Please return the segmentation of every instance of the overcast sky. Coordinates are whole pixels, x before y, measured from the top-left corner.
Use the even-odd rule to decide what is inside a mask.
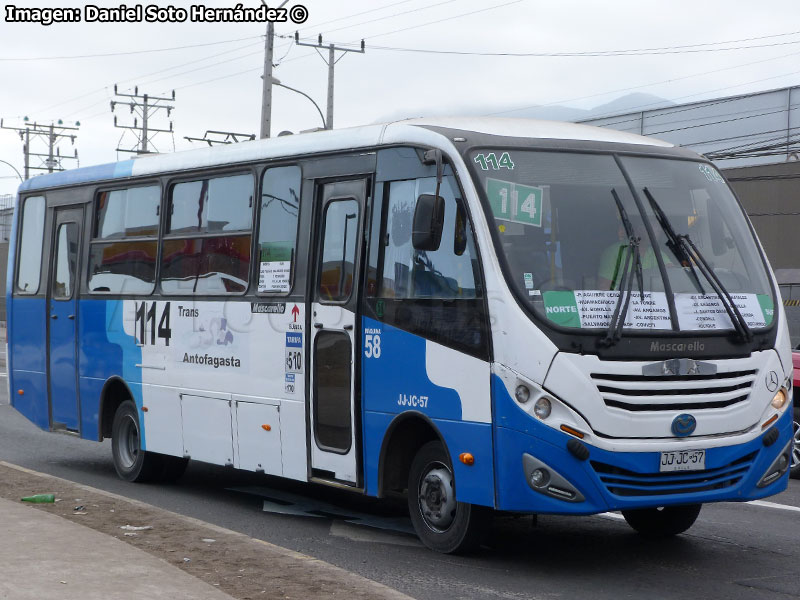
[[[581,108],[597,107],[629,93],[647,93],[678,103],[800,84],[800,3],[795,0],[675,0],[665,1],[523,0],[303,0],[310,16],[303,25],[276,24],[276,41],[274,77],[312,96],[325,113],[327,66],[314,49],[295,46],[291,38],[297,28],[302,38],[354,45],[365,38],[366,54],[346,53],[336,65],[335,128],[340,128],[404,117],[453,114],[526,116],[534,106],[563,105]],[[114,128],[109,104],[115,82],[122,91],[168,96],[175,90],[175,109],[168,120],[161,110],[150,125],[164,129],[172,119],[175,135],[159,134],[152,142],[162,152],[196,147],[183,136],[201,137],[207,129],[258,134],[265,25],[258,23],[84,23],[43,25],[8,23],[0,16],[0,114],[6,126],[20,127],[24,116],[43,125],[61,119],[66,126],[81,121],[76,143],[82,167],[131,157],[114,149],[135,147],[133,135]],[[314,104],[296,93],[275,88],[272,135],[284,130],[298,131],[322,125]],[[0,159],[23,171],[22,142],[13,131],[0,130]],[[11,168],[0,162],[0,194],[13,192],[19,183]],[[16,7],[85,7],[84,2],[16,0]],[[596,53],[639,50],[623,55],[540,56],[544,54]],[[120,125],[132,121],[127,107],[116,108]],[[209,0],[205,6],[235,7],[236,0]],[[527,53],[535,56],[482,56],[461,53]],[[149,3],[187,7],[200,0]],[[68,140],[59,142],[62,155],[74,152]],[[45,153],[46,145],[40,141],[31,150]],[[98,1],[96,5],[114,7],[121,3]],[[245,6],[259,6],[257,0],[241,0]],[[63,167],[75,166],[75,161],[63,161]]]

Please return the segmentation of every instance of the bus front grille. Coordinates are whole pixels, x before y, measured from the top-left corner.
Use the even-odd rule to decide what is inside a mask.
[[[713,491],[737,485],[749,470],[757,453],[754,452],[723,466],[702,471],[673,472],[663,473],[639,473],[592,460],[591,465],[606,488],[613,495],[627,497],[641,497],[686,494]]]
[[[756,370],[717,373],[712,375],[656,376],[592,373],[591,377],[603,399],[606,406],[632,412],[645,411],[708,410],[728,407],[746,401],[756,376]]]

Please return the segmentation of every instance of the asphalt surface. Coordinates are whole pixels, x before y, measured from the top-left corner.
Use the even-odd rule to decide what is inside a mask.
[[[775,599],[800,596],[800,481],[791,481],[789,490],[760,504],[707,504],[694,527],[686,534],[667,541],[649,542],[635,535],[619,515],[568,517],[541,516],[535,526],[531,518],[496,518],[492,545],[471,557],[440,556],[424,548],[407,532],[409,524],[401,504],[384,503],[313,485],[296,483],[199,464],[191,464],[184,477],[175,485],[130,484],[115,477],[109,441],[100,444],[65,435],[42,432],[9,407],[5,383],[0,378],[0,459],[146,502],[320,558],[420,599],[465,598],[573,598],[583,596],[600,599],[641,598],[674,598]]]

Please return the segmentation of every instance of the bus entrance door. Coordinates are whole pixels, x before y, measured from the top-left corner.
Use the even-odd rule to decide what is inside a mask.
[[[53,232],[53,238],[48,291],[48,334],[49,388],[51,428],[79,431],[79,402],[77,392],[77,363],[76,359],[77,343],[77,276],[83,212],[81,208],[68,207],[56,209]]]
[[[363,215],[367,181],[361,180],[325,184],[320,188],[317,232],[316,265],[310,317],[311,381],[310,442],[310,456],[312,477],[337,480],[352,485],[359,485],[359,457],[361,442],[358,425],[360,418],[359,387],[355,369],[360,339],[356,332]]]

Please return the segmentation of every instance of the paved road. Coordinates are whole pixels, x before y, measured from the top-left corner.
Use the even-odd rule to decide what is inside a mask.
[[[800,481],[792,481],[788,491],[760,505],[725,504],[706,506],[690,533],[662,543],[648,542],[635,535],[617,515],[572,518],[542,516],[535,527],[530,518],[497,519],[492,547],[473,557],[442,557],[419,546],[414,537],[402,532],[409,526],[401,505],[388,505],[307,484],[299,484],[193,463],[178,485],[136,485],[117,480],[110,457],[110,442],[100,444],[39,431],[7,404],[5,385],[0,385],[0,459],[137,499],[304,552],[386,584],[420,599],[466,598],[471,599],[575,598],[580,595],[601,599],[639,598],[658,599],[712,598],[729,599],[781,599],[800,596]]]

